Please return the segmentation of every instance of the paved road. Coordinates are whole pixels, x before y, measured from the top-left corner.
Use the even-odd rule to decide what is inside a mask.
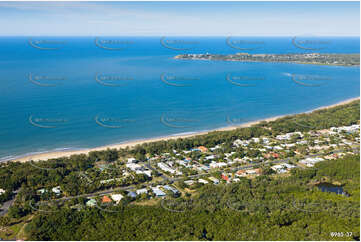
[[[0,215],[0,216],[4,216],[6,214],[13,203],[15,200],[17,192],[18,194],[19,189],[14,192],[15,195],[13,199],[8,201],[4,202],[1,208]]]
[[[3,215],[7,214],[8,211],[10,207],[13,203],[15,199],[14,199],[4,202],[2,208],[1,206],[0,216],[5,216]]]
[[[113,188],[105,190],[94,192],[95,193],[83,194],[74,196],[70,196],[57,199],[55,199],[55,201],[66,200],[68,200],[76,198],[85,197],[89,197],[105,195],[109,194],[114,192],[127,190],[131,190],[137,188],[134,186],[129,186],[125,187],[121,187]]]

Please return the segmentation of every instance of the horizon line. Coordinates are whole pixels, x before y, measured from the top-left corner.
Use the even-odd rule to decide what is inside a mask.
[[[360,35],[130,35],[132,34],[126,35],[44,35],[1,35],[0,33],[0,37],[315,37],[313,38],[322,37],[359,37],[360,39]]]

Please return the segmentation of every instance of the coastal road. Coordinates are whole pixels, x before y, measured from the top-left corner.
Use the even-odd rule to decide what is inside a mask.
[[[128,190],[132,190],[137,188],[134,186],[126,186],[128,187],[123,187],[113,188],[96,192],[87,194],[83,194],[74,196],[65,197],[57,199],[54,200],[58,201],[63,200],[68,200],[76,198],[85,197],[90,197],[106,195],[114,192]],[[170,178],[166,176],[157,170],[149,164],[145,164],[147,168],[162,174],[161,177],[162,177],[164,181],[173,182],[178,181],[184,179],[184,177],[174,178]],[[261,164],[250,164],[252,165],[241,166],[230,169],[233,171],[243,169],[247,169],[252,168]],[[284,162],[287,162],[291,160],[291,158],[286,158],[286,159],[270,161],[264,163],[262,164],[268,163],[272,163],[276,164]],[[204,176],[209,175],[209,173],[201,173],[203,174],[192,175],[187,177],[187,178],[192,179]],[[303,158],[310,158],[319,156],[322,154],[311,154],[313,155],[308,155]],[[331,153],[337,153],[344,152],[344,150],[336,150]],[[354,147],[353,150],[355,151],[359,151],[359,147]],[[217,170],[220,172],[224,172],[226,170]],[[10,208],[11,204],[7,206]],[[10,202],[12,201],[7,201]]]

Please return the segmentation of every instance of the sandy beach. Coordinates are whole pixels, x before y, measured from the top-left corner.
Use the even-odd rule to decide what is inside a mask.
[[[120,144],[116,144],[104,146],[100,146],[95,148],[78,150],[72,151],[57,151],[38,154],[30,155],[25,156],[13,159],[12,160],[16,161],[25,162],[33,160],[34,161],[45,160],[62,157],[70,156],[76,154],[87,154],[92,151],[97,151],[104,150],[109,148],[112,149],[116,149],[130,147],[140,144],[152,142],[169,140],[173,139],[194,137],[194,136],[206,134],[213,131],[224,131],[233,130],[238,128],[249,127],[263,121],[269,122],[292,114],[277,116],[261,120],[245,123],[241,125],[235,126],[230,126],[213,130],[201,132],[196,132],[191,134],[185,135],[176,135],[163,137],[146,139],[134,141],[126,142]],[[310,113],[310,112],[322,109],[335,107],[336,106],[346,104],[356,100],[361,99],[359,97],[350,99],[334,104],[328,106],[324,106],[304,113]]]

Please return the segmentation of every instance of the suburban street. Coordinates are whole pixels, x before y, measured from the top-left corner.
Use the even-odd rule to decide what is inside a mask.
[[[87,194],[83,194],[75,196],[64,197],[59,199],[53,199],[57,201],[64,200],[68,200],[76,198],[85,197],[91,197],[105,195],[113,193],[119,191],[129,190],[136,189],[136,187],[134,186],[129,186],[125,187],[120,187],[108,189]],[[184,179],[184,177],[174,178],[170,178],[165,175],[157,170],[148,163],[145,166],[149,169],[156,171],[161,174],[163,181],[173,182],[178,181]],[[251,165],[241,166],[230,169],[234,171],[236,170],[252,168],[260,164],[253,164]],[[272,163],[277,164],[290,161],[292,159],[290,158],[286,158],[286,159],[270,161],[264,163]],[[209,175],[209,173],[204,173],[200,174],[188,176],[189,179],[192,179],[204,176]],[[313,155],[308,155],[303,158],[310,158],[320,156],[320,154],[311,154]],[[332,152],[333,154],[337,153],[344,152],[344,150],[336,150]],[[359,147],[353,147],[354,152],[355,151],[359,151]],[[219,172],[223,172],[226,170],[222,169],[217,171]],[[297,166],[301,168],[303,167]]]

